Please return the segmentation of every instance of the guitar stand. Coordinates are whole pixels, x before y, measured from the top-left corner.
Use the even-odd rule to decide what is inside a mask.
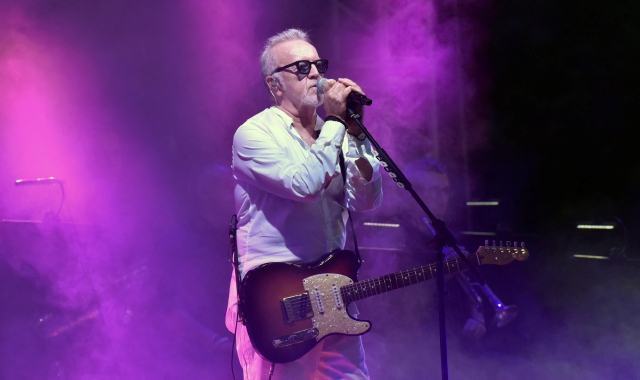
[[[401,189],[403,188],[409,192],[430,220],[433,227],[436,232],[435,236],[432,242],[438,249],[436,269],[437,275],[437,283],[440,339],[441,363],[442,380],[448,380],[448,366],[446,336],[444,300],[445,293],[444,286],[444,245],[448,246],[452,248],[467,267],[472,278],[483,287],[486,283],[475,267],[470,264],[467,258],[456,244],[456,240],[451,233],[446,227],[444,221],[436,218],[412,187],[411,183],[408,180],[386,152],[382,149],[362,123],[362,119],[361,115],[353,111],[355,105],[348,101],[347,108],[347,113],[348,117],[355,121],[372,144],[377,152],[376,158],[378,159],[385,170]]]

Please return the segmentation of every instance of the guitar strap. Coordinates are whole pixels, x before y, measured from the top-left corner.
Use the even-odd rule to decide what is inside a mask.
[[[349,222],[354,242],[354,250],[356,254],[359,265],[362,261],[358,246],[355,230],[353,223],[353,219],[350,212],[347,208],[349,218]],[[339,155],[339,162],[344,185],[346,188],[346,168],[344,156],[342,152]]]

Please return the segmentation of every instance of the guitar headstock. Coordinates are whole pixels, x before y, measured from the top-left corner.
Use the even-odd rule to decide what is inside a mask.
[[[529,255],[529,251],[524,247],[524,243],[523,241],[519,247],[517,242],[513,242],[513,246],[510,241],[506,241],[506,246],[503,247],[502,240],[498,246],[494,240],[493,245],[489,245],[488,240],[485,240],[485,245],[479,247],[477,252],[480,258],[482,264],[504,265],[509,263],[514,260],[523,261],[527,259]]]

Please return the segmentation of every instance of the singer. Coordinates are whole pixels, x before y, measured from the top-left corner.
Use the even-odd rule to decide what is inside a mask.
[[[347,211],[367,211],[376,208],[382,201],[381,179],[378,162],[373,156],[370,143],[353,121],[347,119],[346,110],[347,98],[352,91],[365,94],[356,83],[348,79],[328,80],[321,94],[316,85],[328,69],[328,60],[321,59],[306,33],[297,29],[289,29],[268,39],[260,57],[262,78],[274,102],[273,106],[252,117],[239,127],[233,138],[232,166],[235,183],[235,202],[238,219],[237,239],[240,276],[263,263],[277,262],[309,263],[334,250],[343,248],[345,243]],[[246,380],[269,379],[271,370],[274,379],[369,379],[361,339],[357,336],[329,336],[298,360],[273,366],[254,351],[244,325],[238,321],[235,273],[232,277],[226,321],[227,328],[232,332],[237,331],[237,352]],[[327,117],[324,121],[318,117],[316,110],[323,102]]]

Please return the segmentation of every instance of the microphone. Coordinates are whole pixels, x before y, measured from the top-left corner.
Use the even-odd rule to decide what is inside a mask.
[[[352,91],[348,96],[347,101],[353,103],[369,106],[372,104],[372,100],[364,95],[357,92]],[[321,78],[317,83],[316,87],[319,94],[324,94],[326,90],[333,86],[326,84],[328,78]]]
[[[53,177],[49,177],[47,178],[38,178],[34,180],[30,180],[20,179],[16,180],[15,184],[16,186],[35,185],[45,185],[60,184],[61,182],[60,180],[56,179]]]

